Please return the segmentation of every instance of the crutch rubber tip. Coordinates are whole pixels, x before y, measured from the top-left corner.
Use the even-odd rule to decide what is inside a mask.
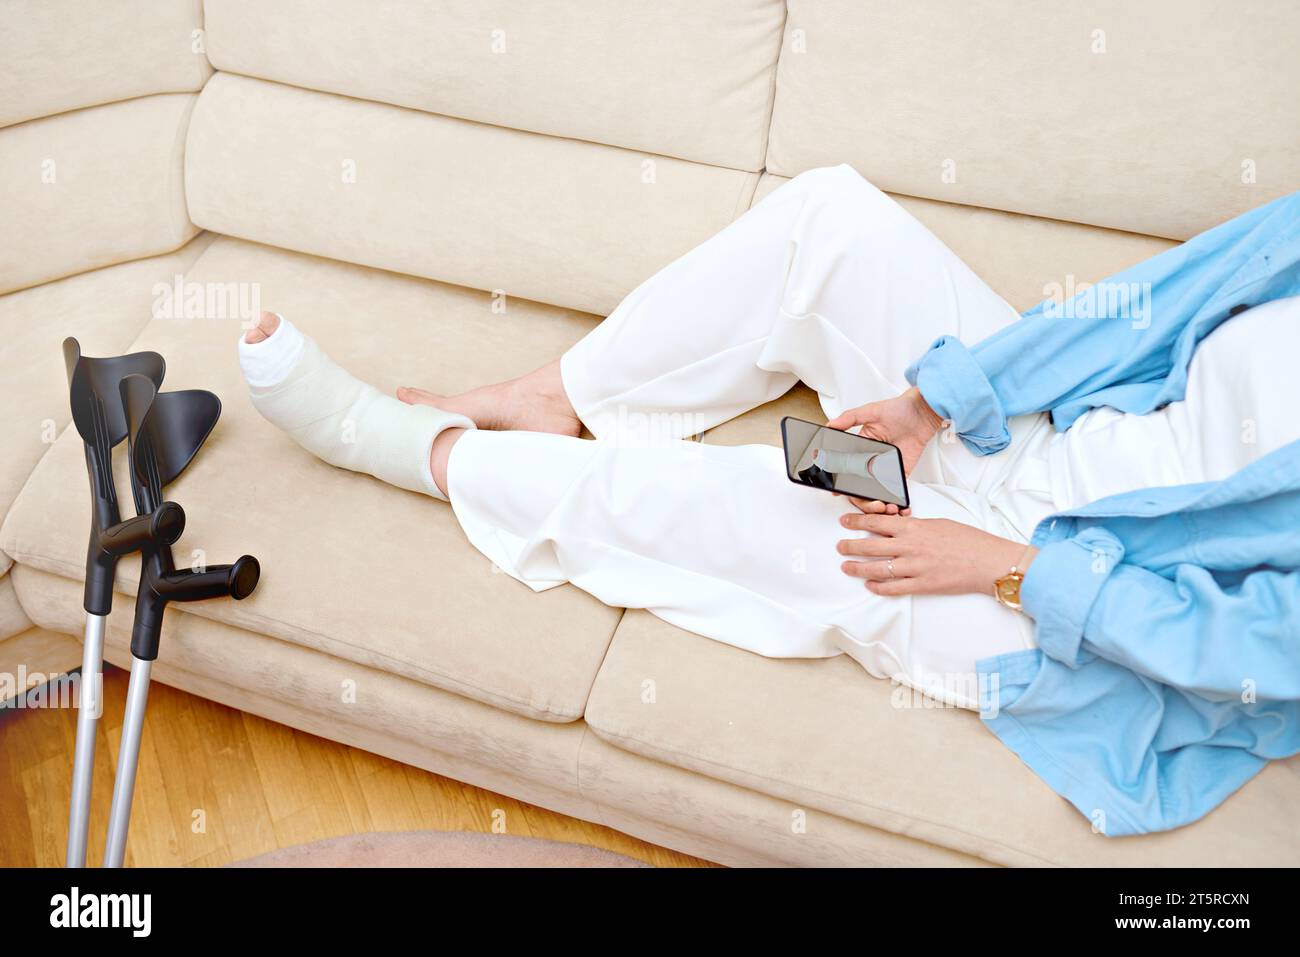
[[[241,600],[249,596],[255,589],[260,578],[260,564],[254,556],[245,555],[238,559],[231,567],[229,578],[231,597],[236,600]]]

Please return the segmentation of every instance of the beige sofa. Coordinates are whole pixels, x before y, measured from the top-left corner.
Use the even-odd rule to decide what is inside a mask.
[[[265,576],[255,597],[169,610],[156,679],[346,743],[728,864],[1300,864],[1300,761],[1276,763],[1203,821],[1174,833],[1114,841],[1098,834],[966,712],[937,709],[869,676],[850,660],[767,660],[671,627],[643,612],[608,608],[569,586],[537,595],[495,570],[465,542],[445,504],[322,465],[256,416],[241,385],[233,347],[243,317],[256,304],[285,312],[360,375],[386,388],[408,383],[448,392],[523,372],[575,342],[640,281],[734,219],[792,174],[846,161],[912,211],[1014,305],[1025,309],[1059,286],[1097,279],[1300,185],[1295,8],[1262,0],[1086,4],[856,0],[439,0],[98,0],[12,0],[0,6],[0,224],[0,362],[5,408],[0,424],[0,671],[59,672],[77,663],[88,492],[78,436],[70,429],[59,341],[74,334],[92,356],[155,348],[168,358],[167,387],[214,389],[225,414],[194,467],[169,490],[191,519],[180,546],[226,561],[247,550],[261,558]],[[703,442],[776,442],[779,415],[819,416],[812,394],[804,389],[709,432]],[[124,665],[137,565],[122,564],[106,654]]]

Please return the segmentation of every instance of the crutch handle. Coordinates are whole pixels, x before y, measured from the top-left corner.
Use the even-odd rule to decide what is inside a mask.
[[[99,546],[112,557],[119,557],[150,546],[171,545],[179,539],[185,528],[185,513],[179,505],[173,502],[165,502],[150,514],[129,519],[107,529],[99,537]]]
[[[131,648],[135,658],[152,661],[157,658],[161,633],[163,613],[170,602],[189,602],[225,597],[241,600],[253,593],[260,578],[260,566],[256,558],[245,554],[233,564],[210,566],[202,571],[162,571],[158,560],[146,560],[138,593]]]
[[[183,532],[186,520],[184,510],[177,503],[165,502],[151,513],[101,526],[101,519],[108,516],[100,515],[98,508],[91,527],[87,555],[87,574],[83,606],[90,614],[105,615],[110,611],[117,560],[129,553],[174,544]]]
[[[260,567],[256,557],[245,555],[232,564],[211,566],[202,571],[185,570],[173,572],[162,577],[158,585],[158,591],[168,601],[190,602],[228,596],[236,600],[241,600],[253,592],[260,576]]]

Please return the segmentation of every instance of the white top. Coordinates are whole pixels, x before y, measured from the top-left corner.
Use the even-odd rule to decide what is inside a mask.
[[[1262,304],[1224,322],[1200,343],[1192,359],[1185,398],[1145,415],[1127,414],[1108,407],[1087,411],[1066,432],[1054,435],[1049,452],[1052,494],[1057,509],[1074,508],[1101,498],[1140,488],[1222,480],[1264,455],[1300,439],[1300,296]]]

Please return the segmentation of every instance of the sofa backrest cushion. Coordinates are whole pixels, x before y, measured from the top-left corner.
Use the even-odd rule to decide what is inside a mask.
[[[0,246],[0,294],[88,270],[176,250],[198,232],[187,215],[183,179],[183,149],[195,94],[179,93],[140,97],[33,120],[0,130],[0,220],[6,235]]]
[[[562,4],[514,0],[386,0],[381,4],[353,0],[206,0],[208,56],[220,70],[502,126],[601,143],[751,171],[762,168],[775,69],[785,11],[783,0],[570,0]]]
[[[0,4],[0,64],[5,78],[0,84],[0,127],[62,112],[150,94],[199,91],[212,71],[201,44],[202,0],[23,0],[6,0]]]
[[[1294,5],[1266,0],[1099,0],[1086,4],[1044,3],[1038,0],[956,3],[945,0],[790,0],[767,161],[769,172],[789,176],[809,168],[847,161],[883,190],[1182,239],[1300,187],[1300,129],[1296,124],[1300,71]]]
[[[277,246],[605,315],[642,280],[721,229],[748,208],[759,174],[467,121],[218,72],[201,93],[189,128],[185,180],[190,217],[205,229]]]

